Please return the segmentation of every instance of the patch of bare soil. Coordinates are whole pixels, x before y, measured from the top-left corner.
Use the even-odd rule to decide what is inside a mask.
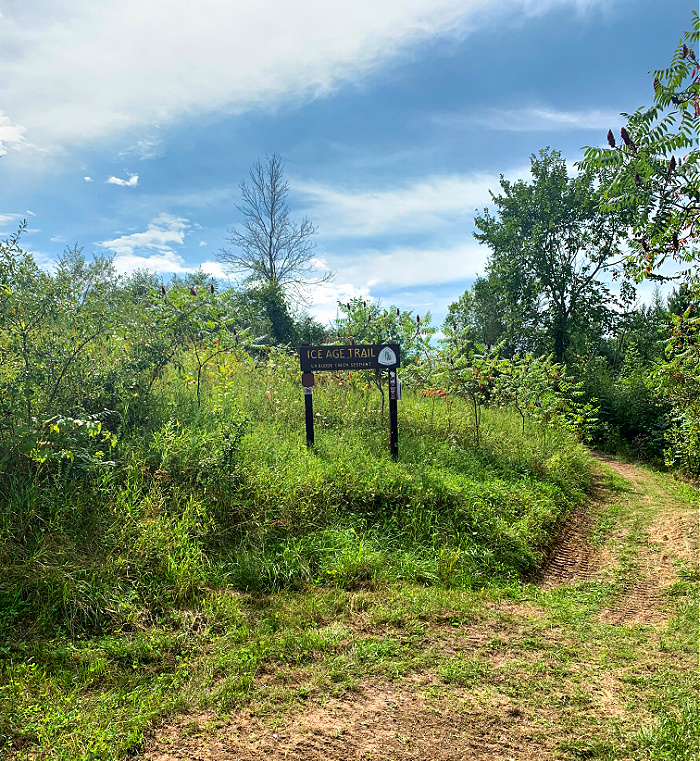
[[[366,684],[361,693],[339,700],[333,699],[322,705],[310,705],[302,712],[280,717],[275,721],[263,720],[246,713],[221,723],[209,716],[212,725],[208,730],[202,716],[198,720],[199,730],[191,731],[186,737],[187,719],[160,730],[157,749],[143,757],[149,761],[259,761],[266,759],[295,759],[306,761],[344,761],[366,759],[398,760],[431,758],[437,761],[488,759],[496,761],[551,759],[554,746],[550,733],[545,730],[552,720],[545,711],[542,715],[526,714],[503,696],[500,704],[481,706],[472,699],[451,700],[449,706],[424,696],[420,685],[397,688],[380,684]]]
[[[542,664],[544,680],[549,672],[547,649],[566,645],[564,631],[547,630],[547,643],[530,651],[521,646],[542,611],[537,605],[504,601],[489,604],[488,621],[479,616],[452,627],[450,615],[426,623],[426,638],[446,658],[469,656],[487,662],[495,680],[509,679],[503,690],[479,682],[470,687],[444,684],[435,673],[426,672],[408,677],[399,684],[365,680],[354,693],[320,702],[309,699],[299,708],[275,714],[258,715],[254,706],[224,719],[213,713],[181,716],[160,728],[142,759],[149,761],[258,761],[290,759],[301,761],[341,761],[418,759],[474,761],[534,761],[558,757],[560,743],[568,740],[573,727],[590,738],[605,721],[626,715],[625,701],[617,675],[604,670],[587,675],[585,683],[590,698],[583,713],[578,706],[556,699],[557,684],[567,688],[566,680],[554,679],[539,699],[519,699],[520,682],[514,658],[523,663],[522,690],[534,665]],[[661,513],[647,529],[648,542],[638,550],[638,577],[613,608],[602,613],[603,620],[616,624],[653,623],[663,620],[663,590],[675,580],[674,559],[697,562],[697,515],[676,509]],[[558,545],[547,565],[542,583],[546,588],[595,578],[618,561],[614,551],[598,549],[588,538],[605,504],[602,498],[571,517],[563,527]],[[606,459],[628,481],[641,500],[643,486],[649,491],[648,478],[634,467]],[[360,610],[348,627],[366,634],[376,628]],[[570,665],[573,675],[584,663]],[[574,640],[569,647],[580,647]]]
[[[676,565],[679,561],[691,565],[697,564],[698,552],[698,517],[697,512],[680,505],[673,497],[659,487],[642,471],[632,465],[618,461],[608,456],[596,454],[597,459],[605,463],[630,483],[639,500],[646,502],[654,501],[666,508],[655,517],[646,530],[646,541],[637,548],[635,560],[638,566],[637,577],[621,597],[608,609],[601,612],[600,621],[616,625],[645,624],[658,624],[668,620],[664,609],[664,593],[676,579]],[[611,560],[602,553],[598,560],[599,568]]]
[[[677,565],[679,561],[691,566],[697,564],[698,552],[698,522],[696,512],[687,510],[664,512],[654,519],[647,529],[647,540],[637,550],[638,577],[620,599],[608,610],[602,612],[600,617],[603,622],[614,624],[648,624],[661,623],[667,620],[667,615],[664,611],[666,590],[673,584],[677,577]]]
[[[642,472],[637,468],[632,465],[622,462],[604,454],[591,452],[592,456],[598,460],[605,463],[620,476],[633,483],[641,483],[645,478]]]

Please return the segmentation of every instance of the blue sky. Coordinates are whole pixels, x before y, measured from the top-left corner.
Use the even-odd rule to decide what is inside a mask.
[[[485,207],[501,173],[511,179],[528,176],[529,155],[546,146],[559,149],[571,163],[581,158],[581,146],[603,144],[607,130],[623,124],[619,114],[652,102],[651,69],[666,67],[696,4],[678,0],[360,0],[197,0],[0,0],[0,229],[0,236],[11,233],[23,217],[29,222],[22,245],[46,266],[75,241],[89,253],[111,253],[120,272],[146,267],[168,276],[200,267],[221,276],[217,253],[238,220],[239,183],[255,160],[275,151],[282,155],[291,189],[289,201],[296,217],[307,216],[318,226],[316,258],[336,273],[332,283],[314,293],[311,311],[324,320],[334,316],[336,301],[360,294],[440,319],[484,267],[488,252],[472,238],[474,212]]]

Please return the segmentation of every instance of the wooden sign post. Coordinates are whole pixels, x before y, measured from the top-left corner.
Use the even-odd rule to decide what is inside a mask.
[[[396,344],[334,346],[330,345],[313,346],[309,344],[302,344],[299,350],[302,379],[305,395],[306,430],[307,446],[313,446],[314,440],[312,395],[314,383],[314,371],[343,371],[366,370],[380,371],[388,370],[389,386],[390,446],[392,457],[398,457],[398,429],[397,402],[400,398],[400,382],[397,375],[397,369],[400,364],[400,347]]]

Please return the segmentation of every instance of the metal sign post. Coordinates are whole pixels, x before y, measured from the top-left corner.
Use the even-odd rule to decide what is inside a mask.
[[[398,459],[398,428],[397,401],[399,397],[398,390],[398,381],[396,369],[391,369],[388,371],[389,381],[389,408],[390,430],[390,444],[391,454],[394,459]]]
[[[315,383],[315,379],[313,373],[302,373],[302,384],[304,388],[305,400],[305,409],[306,439],[307,447],[313,447],[314,443],[314,427],[313,404],[313,387]]]

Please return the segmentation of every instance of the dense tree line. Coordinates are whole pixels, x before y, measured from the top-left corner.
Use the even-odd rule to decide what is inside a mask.
[[[450,307],[444,330],[448,344],[462,343],[470,352],[498,347],[501,356],[546,355],[572,368],[589,401],[599,406],[594,436],[601,446],[630,448],[637,454],[664,458],[691,472],[700,473],[700,345],[698,341],[698,303],[700,299],[700,256],[696,241],[700,219],[700,153],[697,148],[700,119],[700,67],[692,45],[698,41],[700,22],[696,13],[693,30],[678,47],[669,68],[654,72],[654,104],[630,115],[618,138],[610,130],[607,135],[608,148],[587,148],[577,176],[570,177],[560,153],[547,148],[531,158],[532,182],[501,180],[501,194],[492,193],[493,210],[476,217],[476,238],[491,249],[485,274]],[[665,301],[656,293],[650,306],[636,301],[636,285],[644,280],[672,282],[673,288]]]

